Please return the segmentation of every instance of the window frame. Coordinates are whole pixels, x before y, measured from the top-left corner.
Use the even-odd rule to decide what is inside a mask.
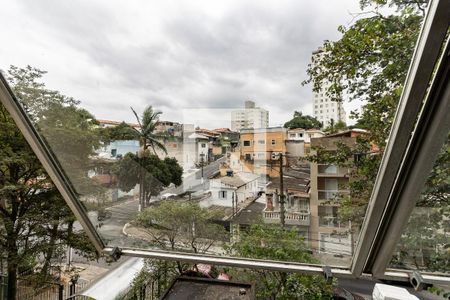
[[[428,8],[393,125],[388,143],[375,184],[361,232],[361,237],[356,249],[350,268],[332,267],[331,271],[335,277],[359,277],[366,274],[375,278],[408,281],[411,271],[403,270],[387,270],[388,263],[415,203],[408,200],[417,198],[450,126],[447,111],[450,96],[450,83],[448,71],[450,63],[448,56],[443,55],[435,74],[433,75],[449,25],[450,0],[432,0]],[[70,182],[58,161],[35,128],[9,86],[4,76],[0,72],[0,100],[13,119],[81,225],[98,252],[108,254],[117,259],[121,255],[223,265],[246,268],[255,268],[278,271],[297,272],[308,274],[322,274],[325,266],[298,263],[231,257],[226,257],[154,250],[111,247],[107,247],[90,221]],[[422,274],[424,282],[450,284],[450,277]],[[443,52],[446,55],[450,49],[448,40]],[[428,92],[430,79],[434,76],[433,82]],[[376,228],[368,224],[379,224]]]

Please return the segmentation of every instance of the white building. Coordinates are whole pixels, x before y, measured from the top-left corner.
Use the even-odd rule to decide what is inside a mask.
[[[287,131],[286,144],[286,150],[289,155],[292,156],[302,157],[309,153],[311,138],[317,138],[325,136],[325,133],[318,129],[310,129],[306,130],[301,128],[297,128],[295,129],[290,129]]]
[[[239,203],[244,201],[249,198],[257,196],[258,190],[258,180],[259,176],[255,174],[246,172],[233,173],[233,176],[226,176],[219,178],[210,180],[210,187],[211,197],[202,203],[200,204],[203,206],[208,206],[215,205],[227,207],[233,207],[233,200]]]
[[[191,168],[194,168],[200,164],[208,162],[210,153],[210,147],[209,138],[201,134],[193,133],[184,139],[183,148],[183,159],[182,161],[184,170],[187,170]]]
[[[113,159],[122,157],[129,153],[137,154],[140,148],[139,141],[135,140],[116,140],[104,145],[104,146],[97,151],[98,155],[103,158],[109,158]]]
[[[289,129],[287,132],[287,136],[286,140],[295,141],[301,141],[306,143],[310,143],[311,142],[311,138],[319,138],[325,136],[324,132],[318,129],[310,129],[306,130],[301,128],[298,128],[294,129]]]
[[[244,128],[267,128],[269,124],[269,113],[267,110],[255,106],[255,102],[251,101],[245,101],[245,105],[244,109],[235,110],[231,112],[231,131],[239,131]]]
[[[346,114],[342,104],[342,102],[331,101],[331,99],[326,93],[330,86],[330,82],[322,82],[320,91],[313,91],[313,116],[321,122],[322,122],[324,128],[328,126],[333,122],[334,124],[340,121],[346,122]],[[326,54],[321,47],[319,49],[313,52],[312,59],[312,63],[313,65],[322,58]]]

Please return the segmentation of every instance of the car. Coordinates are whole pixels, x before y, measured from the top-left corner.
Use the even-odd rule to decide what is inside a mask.
[[[345,289],[340,287],[335,287],[333,290],[333,300],[365,300],[365,298],[356,294],[352,293]]]

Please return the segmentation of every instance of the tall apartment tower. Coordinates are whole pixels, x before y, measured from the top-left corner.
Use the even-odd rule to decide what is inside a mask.
[[[322,82],[321,88],[318,92],[313,91],[313,116],[319,120],[323,124],[323,128],[329,126],[332,122],[336,123],[340,121],[346,122],[346,116],[345,111],[341,102],[330,101],[332,100],[326,94],[327,89],[331,86],[329,82]],[[323,56],[327,54],[320,48],[313,52],[312,58],[312,62],[313,66],[316,62],[320,61]]]
[[[245,105],[243,109],[235,110],[231,112],[231,131],[239,131],[245,128],[267,128],[269,124],[269,112],[262,108],[256,107],[255,102],[251,101],[245,101]]]

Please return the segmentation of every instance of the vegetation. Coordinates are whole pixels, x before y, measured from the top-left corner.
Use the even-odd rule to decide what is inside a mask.
[[[330,125],[325,128],[324,131],[325,133],[330,134],[331,134],[346,130],[347,128],[346,123],[342,121],[339,121],[335,123],[333,119],[331,119]]]
[[[247,232],[242,232],[237,241],[226,246],[226,253],[229,255],[260,259],[303,262],[308,263],[318,263],[309,252],[303,239],[296,230],[286,230],[277,225],[252,225]],[[294,273],[273,272],[265,270],[253,270],[218,267],[231,276],[233,280],[256,283],[257,299],[331,299],[333,283],[326,282],[323,276],[313,276]],[[209,227],[207,219],[194,217],[198,215],[207,215],[208,211],[200,208],[201,212],[194,212],[199,209],[196,204],[185,203],[183,208],[176,208],[176,204],[166,204],[169,208],[161,205],[156,214],[154,209],[150,216],[144,212],[138,218],[138,222],[149,228],[154,227],[161,222],[165,222],[166,218],[172,220],[159,227],[162,233],[157,239],[167,241],[161,246],[176,249],[177,244],[182,245],[184,250],[189,249],[189,240],[182,237],[193,228],[197,229],[199,224],[204,236],[209,235],[209,239],[217,240],[217,230],[222,231],[223,229]],[[142,287],[149,282],[155,284],[158,297],[165,291],[173,280],[180,275],[194,271],[197,267],[192,264],[152,260],[148,260],[142,271],[136,276],[131,295],[142,295]],[[175,209],[176,213],[166,213]],[[185,218],[188,210],[190,217]],[[201,248],[195,246],[192,250]],[[171,240],[176,242],[166,243]],[[155,231],[152,235],[156,235]]]
[[[292,119],[284,124],[284,127],[290,129],[301,128],[305,129],[320,128],[322,127],[322,123],[315,118],[308,115],[303,115],[302,112],[295,111]]]
[[[155,206],[150,206],[138,215],[134,223],[145,231],[150,237],[152,243],[156,244],[159,248],[175,251],[187,251],[197,253],[206,253],[213,247],[218,244],[228,240],[228,234],[223,226],[214,223],[213,220],[223,217],[218,213],[201,207],[196,203],[179,200],[166,200]],[[160,297],[165,291],[176,277],[185,273],[196,269],[196,264],[185,263],[178,261],[147,260],[143,269],[135,278],[130,292],[128,293],[132,297],[145,293],[142,289],[147,283],[151,282],[155,284],[155,296]]]
[[[148,177],[145,173],[150,170],[147,168],[152,166],[148,164],[151,161],[150,154],[157,155],[158,150],[166,154],[167,154],[167,150],[161,140],[163,136],[156,133],[156,128],[158,124],[160,112],[153,110],[152,106],[148,106],[144,111],[140,118],[133,108],[130,108],[134,114],[139,125],[139,129],[133,128],[135,131],[140,142],[141,148],[138,155],[134,160],[140,168],[139,167],[138,175],[133,177],[138,180],[135,184],[139,183],[139,210],[141,211],[145,206],[148,201],[146,200],[146,196],[150,194],[151,185],[152,181],[147,181]]]
[[[139,138],[139,134],[131,126],[124,122],[121,122],[119,125],[115,126],[107,127],[103,129],[102,130],[101,135],[105,143],[108,143],[112,141],[123,140],[138,140]]]
[[[151,236],[152,242],[157,244],[160,248],[165,249],[185,251],[187,250],[196,253],[205,253],[214,245],[227,239],[227,233],[223,226],[213,223],[212,221],[221,217],[218,213],[210,210],[206,208],[202,208],[196,203],[179,200],[168,200],[162,202],[158,205],[149,207],[139,214],[136,220],[136,224],[143,228]],[[180,268],[180,273],[183,269],[184,268]]]
[[[131,191],[139,182],[141,185],[140,190],[140,194],[143,198],[143,207],[148,205],[152,196],[157,196],[163,189],[171,184],[180,185],[182,182],[183,169],[178,163],[176,159],[167,157],[162,160],[156,155],[152,154],[142,157],[132,153],[127,153],[118,163],[117,170],[118,188],[126,192]]]
[[[77,249],[84,255],[93,256],[95,251],[83,233],[74,228],[75,218],[67,206],[45,171],[4,107],[0,106],[0,226],[1,236],[0,240],[1,254],[6,256],[8,281],[8,295],[11,299],[15,298],[19,271],[30,271],[41,282],[50,278],[55,274],[51,272],[52,260],[56,257],[60,257],[67,246]],[[74,163],[78,160],[71,155],[71,151],[78,151],[86,156],[90,153],[94,142],[90,130],[92,122],[91,117],[87,112],[76,107],[77,102],[55,91],[48,90],[39,80],[45,72],[29,67],[23,69],[11,67],[8,77],[17,96],[27,109],[33,120],[44,132],[52,123],[57,129],[48,135],[47,141],[69,161]],[[55,142],[58,135],[73,130],[63,141]],[[82,188],[83,177],[77,177],[79,190],[88,193],[87,189]],[[77,171],[73,171],[76,176],[81,175]]]
[[[289,230],[277,225],[259,225],[255,224],[250,226],[248,232],[242,232],[238,240],[227,247],[227,253],[231,255],[250,258],[299,262],[308,263],[320,263],[309,252],[307,247],[303,239],[295,229]],[[257,299],[330,299],[332,292],[332,284],[326,282],[323,276],[315,276],[293,273],[277,272],[265,270],[250,270],[232,269],[230,272],[235,280],[256,283]]]

